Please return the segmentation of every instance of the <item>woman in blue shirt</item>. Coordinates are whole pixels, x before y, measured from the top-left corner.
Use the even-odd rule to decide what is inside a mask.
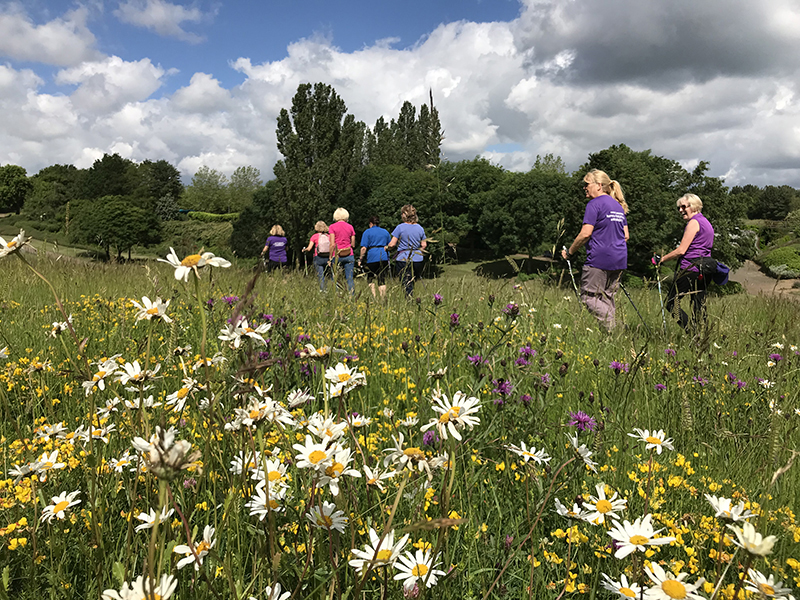
[[[427,245],[424,229],[418,223],[416,208],[408,204],[401,207],[401,218],[403,222],[394,229],[391,240],[387,246],[387,250],[397,247],[396,263],[398,274],[401,278],[407,297],[412,297],[415,280],[421,277],[424,257],[423,253]]]
[[[366,274],[373,297],[377,297],[375,280],[377,280],[381,298],[386,296],[386,285],[385,280],[388,267],[388,254],[385,248],[391,241],[391,236],[388,231],[378,225],[380,221],[378,216],[372,216],[369,220],[369,229],[362,234],[359,264],[362,265],[366,256]]]

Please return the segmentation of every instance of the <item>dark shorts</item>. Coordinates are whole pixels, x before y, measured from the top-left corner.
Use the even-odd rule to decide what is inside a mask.
[[[267,271],[280,270],[281,270],[286,267],[286,262],[281,262],[269,260],[267,264]]]
[[[368,282],[373,282],[377,279],[379,285],[385,285],[386,276],[388,271],[388,263],[384,261],[365,263],[365,274],[366,272]]]

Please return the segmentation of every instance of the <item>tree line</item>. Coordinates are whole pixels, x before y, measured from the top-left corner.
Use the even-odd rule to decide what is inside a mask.
[[[395,119],[379,118],[371,128],[348,112],[344,101],[329,84],[300,84],[289,108],[281,110],[277,120],[277,147],[282,157],[274,166],[272,179],[262,184],[260,171],[250,166],[239,167],[230,177],[205,165],[194,174],[191,184],[184,187],[178,169],[165,160],[136,162],[108,153],[86,170],[69,165],[50,165],[29,178],[22,166],[0,166],[0,212],[17,212],[41,230],[63,233],[72,241],[101,247],[109,257],[113,248],[119,256],[135,247],[157,244],[183,230],[184,237],[199,230],[179,226],[189,211],[233,215],[229,247],[240,257],[256,257],[273,224],[283,225],[296,256],[319,219],[328,222],[338,205],[348,209],[357,232],[365,229],[370,216],[377,215],[390,227],[398,222],[400,206],[414,203],[428,234],[438,242],[431,247],[436,261],[518,253],[537,254],[574,235],[580,227],[585,203],[581,182],[587,170],[599,167],[621,183],[631,210],[629,254],[632,270],[645,270],[652,252],[675,248],[684,227],[674,203],[683,193],[692,192],[704,199],[704,211],[716,229],[715,255],[735,265],[752,252],[752,238],[742,234],[744,218],[782,219],[800,205],[800,193],[788,186],[742,186],[728,189],[721,179],[707,176],[708,164],[703,162],[690,171],[670,159],[618,145],[591,154],[577,171],[568,174],[561,158],[551,155],[536,158],[534,166],[526,173],[508,171],[481,158],[453,162],[441,159],[441,143],[445,136],[433,98],[418,107],[405,101]]]

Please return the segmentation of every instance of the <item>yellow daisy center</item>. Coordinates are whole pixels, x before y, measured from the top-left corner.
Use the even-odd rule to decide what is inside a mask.
[[[678,600],[684,599],[686,596],[686,587],[679,581],[672,579],[668,579],[662,583],[661,588],[669,597]]]
[[[612,511],[612,506],[609,501],[604,499],[599,499],[596,504],[596,510],[599,512],[604,514]]]
[[[244,332],[247,333],[254,333],[255,330],[249,327],[245,327],[247,328],[244,328]]]
[[[351,379],[351,377],[349,373],[341,373],[337,375],[340,382],[345,382]]]
[[[331,527],[333,523],[332,519],[328,516],[324,515],[320,515],[317,519],[317,524],[324,527],[329,528]]]
[[[319,450],[315,450],[309,454],[309,461],[313,464],[317,464],[327,458],[327,456],[325,452]]]
[[[69,502],[65,500],[56,504],[53,508],[53,513],[56,514],[60,512],[65,510],[69,506]]]
[[[260,414],[260,410],[256,409],[254,409],[249,412],[249,418],[254,419],[258,418]]]
[[[450,414],[449,412],[441,415],[439,419],[439,423],[444,424],[448,423],[450,420]]]
[[[146,314],[153,315],[157,315],[159,314],[159,310],[157,306],[153,306],[153,307],[147,310],[146,313]]]
[[[392,555],[392,551],[387,549],[383,549],[378,551],[375,558],[378,560],[383,561],[388,561]]]
[[[196,553],[199,554],[202,552],[207,551],[210,549],[210,545],[204,540],[203,539],[198,545],[196,549]]]
[[[373,478],[370,479],[366,481],[367,485],[374,485],[377,483],[377,479]]]
[[[424,454],[419,448],[415,447],[410,447],[405,449],[403,453],[405,456],[412,460],[424,460]]]
[[[176,394],[177,399],[182,399],[186,397],[189,393],[189,389],[187,388],[181,388]]]
[[[757,583],[758,588],[763,595],[770,597],[774,596],[775,592],[773,587],[765,583]]]
[[[427,573],[429,569],[428,569],[427,565],[421,564],[417,564],[412,568],[411,572],[413,576],[418,577],[424,577]]]
[[[626,587],[619,587],[619,592],[623,595],[630,598],[635,598],[636,596],[635,592],[630,588]]]
[[[275,500],[271,498],[269,502],[271,509],[275,510],[279,507],[279,503]]]
[[[106,375],[106,371],[99,371],[94,375],[93,380],[96,381],[97,381],[101,379]]]
[[[326,469],[326,475],[330,477],[337,477],[343,473],[344,467],[342,464],[334,461],[334,463]]]
[[[451,413],[452,413],[454,417],[458,417],[462,408],[463,407],[457,406],[453,406],[451,409]]]
[[[193,254],[195,255],[190,255],[184,258],[181,262],[181,266],[188,267],[195,267],[200,261],[202,257],[198,254]]]
[[[648,543],[650,539],[646,537],[641,535],[634,535],[630,538],[629,542],[634,545],[643,545]]]
[[[11,248],[15,247],[18,242],[16,241],[18,240],[11,240],[6,247]]]
[[[653,444],[660,445],[662,442],[662,440],[656,437],[651,436],[647,436],[649,437],[645,438],[648,443]]]
[[[268,480],[271,482],[278,480],[282,477],[281,472],[276,470],[274,471],[270,471],[267,476]]]

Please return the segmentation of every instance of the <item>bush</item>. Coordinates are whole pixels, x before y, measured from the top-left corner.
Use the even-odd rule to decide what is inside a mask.
[[[786,277],[800,277],[800,255],[797,250],[797,246],[786,246],[788,247],[777,248],[767,255],[763,260],[763,265],[769,272],[775,276]]]
[[[166,254],[169,247],[173,247],[180,257],[199,251],[201,248],[218,254],[224,254],[229,252],[229,245],[232,229],[232,224],[228,222],[216,223],[206,223],[188,220],[190,221],[168,221],[163,224],[163,236],[164,242],[158,254]]]
[[[198,211],[193,211],[188,213],[189,219],[204,222],[231,222],[236,220],[240,217],[238,212],[234,213],[220,214],[210,213]]]

